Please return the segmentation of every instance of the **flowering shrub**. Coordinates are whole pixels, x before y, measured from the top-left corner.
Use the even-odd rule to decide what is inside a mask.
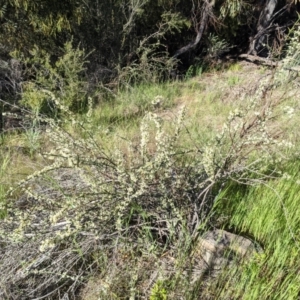
[[[287,153],[294,146],[291,142],[282,138],[279,131],[272,126],[282,101],[272,99],[272,91],[278,78],[276,74],[262,81],[254,93],[245,93],[242,97],[241,105],[231,112],[220,133],[203,146],[196,143],[196,149],[178,150],[181,138],[189,133],[185,130],[185,110],[182,106],[168,133],[164,128],[164,120],[156,113],[146,113],[141,122],[139,144],[129,143],[125,152],[116,145],[111,151],[96,140],[91,122],[93,116],[92,99],[88,99],[88,111],[84,120],[73,113],[68,104],[61,100],[56,93],[44,88],[41,92],[49,98],[65,117],[59,121],[49,118],[38,116],[46,124],[46,135],[53,145],[49,152],[42,153],[48,164],[11,188],[5,196],[12,201],[6,206],[8,217],[0,222],[0,242],[3,247],[0,266],[2,291],[0,297],[22,298],[37,298],[45,295],[54,298],[64,294],[75,300],[76,290],[93,270],[111,274],[117,269],[122,269],[117,278],[111,278],[111,284],[126,276],[126,283],[114,285],[121,295],[138,293],[135,289],[140,277],[145,276],[135,268],[129,267],[132,255],[138,261],[143,259],[143,253],[151,252],[160,255],[167,250],[179,258],[182,252],[187,253],[203,227],[211,221],[214,202],[223,185],[232,180],[245,184],[258,184],[277,174],[270,166],[288,158]],[[158,284],[152,290],[152,297],[158,293],[162,297],[169,292]],[[140,287],[139,293],[150,295],[152,286]],[[101,287],[106,298],[109,292],[106,282]],[[72,124],[72,130],[68,130],[66,124]]]

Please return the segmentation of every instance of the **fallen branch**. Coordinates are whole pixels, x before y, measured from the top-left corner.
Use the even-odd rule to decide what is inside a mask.
[[[254,55],[244,54],[242,54],[237,57],[243,59],[244,59],[248,61],[256,64],[260,64],[272,67],[277,67],[281,65],[281,63],[280,62],[276,62],[266,58],[261,57]]]

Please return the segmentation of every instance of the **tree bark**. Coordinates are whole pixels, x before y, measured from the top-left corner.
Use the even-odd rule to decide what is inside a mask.
[[[213,8],[215,4],[215,0],[212,0],[210,3],[206,0],[202,11],[201,21],[200,19],[200,24],[197,31],[197,35],[194,41],[176,51],[176,52],[173,57],[176,58],[181,55],[192,50],[193,49],[198,45],[201,39],[205,29],[208,23],[210,15],[212,15],[212,8]]]
[[[271,25],[273,21],[273,18],[277,4],[278,4],[278,0],[267,0],[267,1],[262,10],[259,17],[256,29],[257,33],[256,34],[251,40],[251,42],[249,48],[248,54],[258,56],[264,56],[268,53],[267,46],[269,31]]]

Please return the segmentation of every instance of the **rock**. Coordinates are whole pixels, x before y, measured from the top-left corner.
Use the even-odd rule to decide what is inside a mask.
[[[209,276],[216,277],[225,266],[229,266],[236,260],[246,259],[255,253],[262,251],[261,247],[257,246],[254,242],[246,238],[223,230],[216,229],[207,232],[198,240],[196,245],[192,254],[193,268],[193,281],[197,280],[206,273],[209,273]]]
[[[187,295],[195,295],[193,299],[214,299],[213,290],[218,283],[219,278],[217,278],[226,268],[230,267],[244,259],[250,259],[251,255],[262,250],[252,241],[244,237],[222,230],[217,229],[208,231],[197,240],[192,252],[189,256],[173,256],[174,253],[168,251],[163,256],[159,257],[149,254],[137,260],[137,257],[124,259],[121,253],[116,252],[115,259],[119,264],[112,266],[106,275],[93,278],[82,291],[82,299],[110,299],[110,294],[121,292],[117,289],[122,286],[122,282],[128,282],[128,276],[135,276],[139,279],[136,288],[144,297],[140,299],[150,299],[154,286],[165,283],[168,285],[172,280],[176,280],[176,286],[175,291],[170,292],[167,287],[168,295],[168,299],[186,299]],[[133,272],[130,274],[127,268],[131,268]],[[195,296],[198,293],[199,298]]]

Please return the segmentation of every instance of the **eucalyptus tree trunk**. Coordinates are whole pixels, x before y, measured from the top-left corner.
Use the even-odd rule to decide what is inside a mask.
[[[266,53],[268,53],[267,44],[268,46],[268,39],[270,31],[272,31],[271,25],[272,25],[274,15],[276,7],[278,3],[278,0],[267,0],[261,12],[257,23],[256,32],[255,36],[251,38],[251,42],[249,48],[248,54],[254,55],[257,56],[266,56]]]
[[[203,5],[201,14],[201,18],[199,22],[199,25],[196,26],[196,30],[197,34],[195,40],[191,42],[187,45],[177,50],[173,57],[176,58],[185,53],[190,51],[196,47],[198,45],[202,38],[204,32],[208,24],[210,18],[213,17],[213,8],[215,5],[215,0],[204,0],[204,4]]]

